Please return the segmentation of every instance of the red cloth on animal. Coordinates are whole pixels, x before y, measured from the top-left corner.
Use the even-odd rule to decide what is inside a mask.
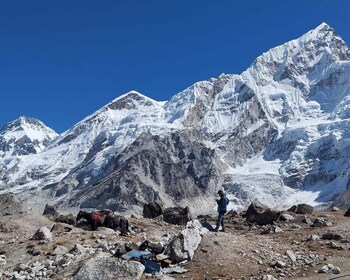
[[[97,222],[101,220],[102,218],[102,213],[98,212],[93,212],[95,213],[92,213],[91,217],[92,221]]]

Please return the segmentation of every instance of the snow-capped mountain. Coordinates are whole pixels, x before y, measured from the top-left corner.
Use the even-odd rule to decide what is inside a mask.
[[[198,82],[164,102],[155,101],[135,91],[130,92],[117,98],[54,139],[43,151],[23,156],[7,156],[0,160],[0,190],[16,192],[24,198],[28,198],[28,189],[54,199],[61,207],[106,207],[121,211],[138,211],[145,202],[157,198],[167,205],[177,204],[209,209],[214,206],[213,197],[215,190],[222,186],[227,190],[235,208],[244,207],[254,199],[278,208],[298,202],[306,202],[314,205],[331,202],[348,188],[350,162],[346,156],[349,149],[350,85],[350,51],[345,43],[330,26],[324,23],[299,38],[272,49],[258,57],[248,69],[239,75],[224,74],[206,81]]]
[[[17,119],[6,124],[0,129],[0,157],[7,157],[25,155],[36,154],[42,151],[52,140],[59,135],[54,131],[48,127],[42,122],[36,119],[35,119],[22,116]]]

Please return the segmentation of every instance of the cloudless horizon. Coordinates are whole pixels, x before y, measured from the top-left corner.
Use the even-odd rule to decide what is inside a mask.
[[[333,27],[346,43],[350,45],[350,32],[348,18],[350,7],[350,0],[307,0],[281,1],[277,0],[217,1],[182,1],[144,1],[138,0],[120,1],[108,0],[100,2],[87,0],[67,1],[46,1],[40,0],[27,1],[14,0],[0,2],[0,93],[1,99],[0,126],[23,115],[39,119],[59,133],[65,130],[117,97],[131,90],[136,90],[149,97],[159,101],[167,100],[172,96],[198,81],[217,77],[222,73],[238,74],[245,70],[258,56],[274,47],[296,38],[324,22]]]

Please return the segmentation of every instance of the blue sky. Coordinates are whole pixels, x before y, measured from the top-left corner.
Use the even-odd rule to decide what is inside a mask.
[[[0,2],[0,95],[1,99],[0,126],[22,115],[38,118],[58,132],[62,132],[71,126],[121,94],[133,89],[157,100],[165,100],[197,81],[219,76],[222,73],[239,73],[245,70],[257,56],[273,47],[298,37],[322,22],[326,22],[334,28],[346,42],[350,45],[350,25],[349,21],[350,1],[344,0],[295,0],[285,1],[279,0],[205,1],[178,0],[174,1],[131,0],[79,1],[35,1],[12,0]]]

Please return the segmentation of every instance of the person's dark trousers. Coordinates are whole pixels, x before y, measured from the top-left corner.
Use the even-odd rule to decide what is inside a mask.
[[[221,224],[222,230],[223,231],[225,230],[224,225],[224,216],[226,212],[221,211],[220,213],[219,211],[219,215],[218,217],[216,226],[216,230],[218,230]]]

